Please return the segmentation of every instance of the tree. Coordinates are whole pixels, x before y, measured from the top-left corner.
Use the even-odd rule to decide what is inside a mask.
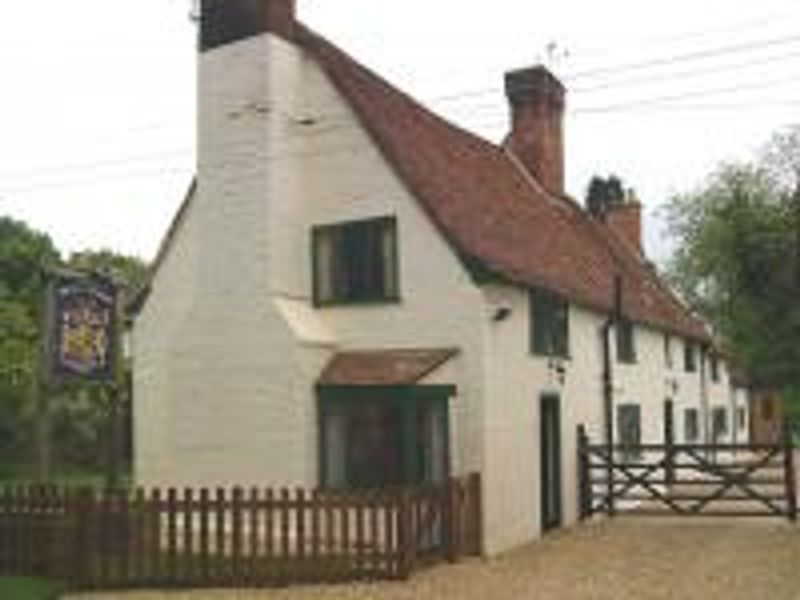
[[[666,210],[670,231],[678,242],[678,249],[669,264],[670,276],[690,306],[710,321],[736,357],[758,382],[787,390],[787,396],[792,396],[800,386],[800,226],[800,128],[789,133],[774,137],[756,161],[749,163],[723,165],[696,191],[673,198]]]
[[[23,223],[0,216],[0,454],[20,456],[31,444],[37,404],[40,397],[38,387],[40,376],[38,358],[45,270],[58,263],[59,255],[49,237],[30,229]]]
[[[589,184],[586,199],[586,207],[590,214],[596,216],[600,216],[607,212],[609,208],[624,202],[625,197],[625,193],[622,181],[620,178],[614,175],[610,175],[606,178],[598,176],[593,176]]]
[[[137,257],[121,255],[107,249],[97,251],[87,250],[71,254],[66,264],[70,268],[84,272],[98,272],[112,276],[115,281],[131,292],[138,290],[144,283],[148,274],[148,265]]]
[[[101,272],[108,275],[125,288],[134,291],[144,282],[148,266],[138,258],[119,255],[109,250],[77,252],[64,263],[49,237],[33,230],[23,223],[6,217],[0,217],[0,462],[22,463],[35,450],[37,437],[52,439],[59,456],[82,466],[97,468],[101,456],[98,447],[107,419],[108,406],[100,389],[81,383],[73,383],[59,387],[53,403],[44,415],[41,400],[45,394],[39,389],[38,354],[42,337],[43,303],[48,272],[65,267],[72,270]],[[52,434],[44,435],[49,425],[52,416]]]

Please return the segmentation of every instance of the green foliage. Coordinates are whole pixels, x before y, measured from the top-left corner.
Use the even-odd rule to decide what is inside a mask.
[[[59,255],[49,237],[30,229],[23,223],[4,217],[0,217],[0,456],[17,454],[29,442],[33,400],[32,395],[33,379],[36,375],[37,349],[42,302],[43,270],[58,263]]]
[[[670,231],[680,244],[669,265],[671,279],[691,306],[711,322],[717,333],[730,345],[729,349],[759,382],[781,388],[800,384],[800,232],[800,128],[788,135],[776,137],[754,164],[725,164],[711,175],[706,184],[696,191],[673,198],[667,212]]]
[[[97,272],[112,276],[116,282],[121,284],[130,291],[138,290],[144,283],[148,274],[148,265],[139,258],[116,254],[107,249],[97,251],[88,250],[72,254],[67,262],[67,267],[84,272]]]
[[[108,250],[79,252],[74,254],[64,264],[58,251],[48,236],[31,229],[25,224],[6,217],[0,217],[0,464],[24,465],[32,457],[38,370],[38,356],[41,337],[42,312],[47,272],[57,268],[101,272],[111,276],[126,289],[135,290],[145,281],[148,266],[138,258],[118,255]],[[101,390],[87,385],[69,385],[51,395],[53,443],[59,462],[95,468],[100,464],[101,432],[106,420],[107,402]]]

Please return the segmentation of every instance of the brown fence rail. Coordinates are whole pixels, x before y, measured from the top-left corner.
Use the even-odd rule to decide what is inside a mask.
[[[657,516],[725,516],[748,517],[779,516],[793,521],[797,520],[797,488],[793,446],[788,436],[782,444],[735,444],[727,445],[705,444],[639,444],[635,446],[591,444],[583,428],[578,428],[578,461],[581,517],[586,518],[598,513]]]
[[[476,474],[438,486],[373,491],[343,492],[296,489],[161,489],[95,493],[89,489],[78,490],[49,487],[8,487],[0,491],[0,573],[60,578],[77,589],[152,587],[264,586],[363,579],[400,579],[408,577],[417,566],[481,553],[480,476]]]

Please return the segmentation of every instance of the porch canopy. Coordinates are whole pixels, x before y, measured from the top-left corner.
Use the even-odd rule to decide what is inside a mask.
[[[428,349],[365,350],[341,352],[332,357],[323,370],[317,382],[318,411],[320,430],[319,448],[320,482],[323,487],[344,488],[368,488],[441,482],[449,475],[449,432],[448,401],[457,390],[453,384],[423,384],[423,380],[459,353],[453,348]]]

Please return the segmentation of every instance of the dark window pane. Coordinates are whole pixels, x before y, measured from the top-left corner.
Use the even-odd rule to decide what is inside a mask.
[[[316,303],[321,304],[391,300],[396,298],[398,293],[397,272],[396,228],[394,218],[376,219],[315,228],[313,232],[314,272],[314,298]]]
[[[742,430],[746,428],[746,418],[747,416],[745,407],[737,407],[737,425],[739,430]]]
[[[665,364],[668,369],[673,369],[672,343],[672,339],[670,335],[664,334],[664,354]]]
[[[632,363],[636,361],[635,341],[634,333],[635,331],[633,322],[627,319],[622,319],[616,324],[617,359],[621,362],[628,363]]]
[[[696,357],[696,348],[695,344],[689,341],[684,341],[684,367],[686,372],[696,372],[697,368]]]
[[[712,412],[712,436],[715,442],[716,441],[728,434],[728,425],[727,410],[723,407],[715,407]]]
[[[684,413],[684,426],[685,442],[696,442],[699,436],[699,426],[698,411],[695,409],[686,409]]]
[[[551,293],[537,290],[530,293],[531,351],[535,354],[549,356],[567,357],[569,353],[569,304],[561,298]]]
[[[423,483],[441,483],[447,478],[447,456],[448,440],[446,403],[440,402],[399,403],[377,400],[372,401],[336,402],[321,404],[321,438],[322,484],[327,487],[360,489]]]
[[[712,356],[710,359],[710,366],[711,378],[713,382],[719,382],[720,378],[719,371],[719,362],[716,356]]]

